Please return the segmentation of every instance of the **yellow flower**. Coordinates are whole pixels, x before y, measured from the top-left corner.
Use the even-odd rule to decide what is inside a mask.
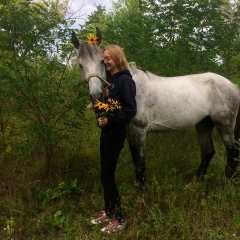
[[[104,103],[99,101],[100,100],[96,100],[94,107],[95,108],[99,109],[97,110],[105,109],[107,104]]]
[[[94,105],[94,109],[96,113],[97,113],[99,117],[103,117],[115,112],[115,110],[120,110],[122,108],[120,102],[116,100],[115,102],[113,99],[109,98],[107,101],[107,103],[104,103],[98,100],[97,99]]]
[[[121,109],[122,108],[120,103],[118,103],[120,102],[116,100],[115,102],[114,100],[114,105],[116,108],[117,109]]]
[[[97,36],[96,38],[93,34],[89,34],[88,39],[87,41],[89,45],[96,44],[98,44],[97,40]]]
[[[107,110],[107,111],[114,112],[115,107],[113,105],[109,104]]]

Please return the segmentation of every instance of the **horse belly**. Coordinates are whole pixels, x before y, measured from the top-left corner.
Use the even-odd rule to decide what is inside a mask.
[[[200,116],[193,118],[190,119],[186,117],[182,118],[178,118],[177,120],[163,119],[151,119],[149,120],[148,129],[147,131],[149,132],[156,131],[167,131],[182,130],[187,128],[191,126],[194,126],[207,116],[208,115],[204,115]]]
[[[209,114],[209,107],[207,101],[197,101],[200,99],[195,99],[195,101],[187,101],[183,103],[179,102],[174,102],[169,105],[166,105],[161,102],[157,105],[157,104],[148,109],[149,110],[148,115],[149,122],[148,125],[148,131],[165,131],[180,130],[185,129],[188,127],[193,126],[197,124]]]

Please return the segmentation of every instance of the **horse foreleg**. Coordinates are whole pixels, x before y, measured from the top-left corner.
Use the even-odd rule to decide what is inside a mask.
[[[138,128],[132,125],[131,124],[128,128],[127,134],[127,138],[130,149],[133,162],[135,166],[136,180],[140,183],[141,187],[145,188],[146,183],[145,170],[146,169],[145,164],[145,160],[146,140],[146,132],[143,128]]]
[[[201,181],[206,172],[211,160],[215,153],[212,140],[212,131],[214,127],[214,123],[212,121],[210,117],[206,117],[206,118],[196,125],[196,129],[201,150],[201,162],[197,171],[196,177],[197,175],[197,181]]]

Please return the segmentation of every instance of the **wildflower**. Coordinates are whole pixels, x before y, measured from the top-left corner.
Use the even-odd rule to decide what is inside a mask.
[[[98,117],[104,117],[113,113],[117,110],[120,110],[122,108],[120,102],[118,100],[114,100],[110,98],[109,98],[106,103],[100,102],[102,101],[96,100],[96,101],[94,105],[94,109],[95,111],[98,115]]]
[[[118,102],[120,101],[116,101],[115,100],[114,105],[116,108],[117,109],[121,109],[122,108],[120,103]]]
[[[104,103],[99,101],[100,100],[96,100],[96,101],[94,106],[95,110],[103,110],[109,107],[108,106],[108,105]]]
[[[95,44],[99,43],[97,41],[97,36],[96,38],[93,34],[89,34],[87,42],[89,45]]]

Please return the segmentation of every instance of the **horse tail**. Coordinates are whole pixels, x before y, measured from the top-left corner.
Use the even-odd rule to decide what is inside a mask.
[[[239,106],[237,115],[236,120],[234,132],[235,143],[234,146],[235,144],[234,151],[234,160],[237,161],[236,164],[237,165],[236,169],[238,172],[239,165],[239,161],[238,163],[240,150],[239,148],[240,146],[240,138],[239,140],[240,136],[240,103],[239,101]],[[239,175],[240,175],[240,173],[236,174]]]
[[[234,132],[235,141],[239,142],[237,141],[239,141],[240,133],[240,103],[239,101],[239,106],[237,115],[236,120]]]

